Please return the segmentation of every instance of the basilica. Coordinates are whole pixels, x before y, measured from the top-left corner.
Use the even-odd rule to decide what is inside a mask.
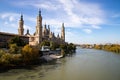
[[[42,23],[42,17],[40,9],[36,20],[36,27],[35,27],[36,29],[34,33],[35,34],[31,34],[29,33],[29,29],[27,29],[27,33],[24,33],[24,22],[23,15],[21,15],[19,22],[18,30],[18,34],[9,33],[1,32],[0,33],[0,47],[5,46],[6,46],[6,42],[11,38],[17,36],[18,36],[23,40],[30,45],[34,46],[39,44],[43,41],[45,40],[49,41],[53,41],[53,42],[61,44],[62,42],[64,45],[65,41],[65,30],[64,23],[62,23],[61,28],[61,36],[59,36],[59,33],[56,37],[54,33],[55,32],[51,32],[50,26],[45,24],[44,26]]]

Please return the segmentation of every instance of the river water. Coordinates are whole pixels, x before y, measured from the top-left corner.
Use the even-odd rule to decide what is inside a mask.
[[[120,80],[120,56],[119,54],[111,53],[113,52],[108,52],[100,50],[90,49],[82,49],[78,47],[77,46],[76,54],[72,56],[59,59],[53,62],[44,64],[39,66],[34,67],[31,69],[13,69],[3,73],[0,73],[0,80]]]

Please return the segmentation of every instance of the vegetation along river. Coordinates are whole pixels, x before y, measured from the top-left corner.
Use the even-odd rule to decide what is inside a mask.
[[[34,67],[31,69],[12,69],[6,72],[0,73],[0,80],[120,80],[120,56],[119,54],[111,53],[113,52],[108,52],[100,50],[90,49],[84,49],[77,47],[76,54],[72,56],[59,59],[55,61],[50,63],[46,63],[42,65]]]

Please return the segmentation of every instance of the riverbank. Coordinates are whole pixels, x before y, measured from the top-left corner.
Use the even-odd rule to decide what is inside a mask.
[[[94,48],[96,49],[108,51],[120,54],[120,45],[118,44],[107,44],[103,45],[94,45],[93,49]]]
[[[29,64],[20,63],[16,65],[14,64],[4,65],[0,65],[0,73],[10,71],[8,70],[15,69],[29,69],[27,70],[32,69],[37,66],[40,66],[47,63],[54,63],[56,60],[57,59],[47,60],[44,58],[42,57],[44,56],[41,57],[37,60],[33,62],[32,62]]]
[[[0,49],[0,64],[1,68],[0,66],[1,70],[0,68],[1,71],[8,70],[14,68],[26,67],[30,65],[35,65],[33,64],[38,65],[46,62],[53,61],[58,58],[64,57],[68,55],[68,54],[71,55],[75,52],[76,48],[76,46],[72,44],[63,44],[59,45],[59,47],[61,50],[60,54],[59,52],[60,55],[50,55],[51,53],[46,57],[48,58],[42,56],[46,56],[45,55],[41,53],[40,48],[36,46],[32,46],[28,45],[28,44],[22,47],[20,47],[15,44],[11,44],[10,47],[10,48],[3,50],[5,49]],[[55,50],[58,48],[53,49],[52,48],[50,49]]]
[[[52,62],[42,64],[37,66],[35,65],[32,66],[32,68],[24,69],[26,68],[20,69],[10,69],[9,71],[2,73],[0,73],[0,80],[34,80],[120,80],[120,61],[120,55],[114,54],[113,53],[101,50],[91,49],[83,49],[79,47],[77,47],[75,56],[65,57]]]
[[[22,63],[23,62],[16,64],[18,65],[14,64],[0,65],[0,73],[6,72],[12,69],[29,69],[27,70],[31,69],[30,70],[34,68],[35,67],[40,66],[46,64],[48,64],[56,62],[57,58],[58,59],[66,58],[61,55],[60,56],[52,55],[45,55],[40,57],[39,58],[39,59],[35,61],[30,61],[32,62],[28,64]],[[68,56],[68,55],[67,54],[67,56]]]

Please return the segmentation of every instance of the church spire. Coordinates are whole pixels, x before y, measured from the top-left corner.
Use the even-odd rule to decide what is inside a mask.
[[[58,33],[57,38],[59,38],[59,34]]]
[[[38,35],[38,39],[37,44],[41,43],[42,39],[42,21],[41,10],[39,8],[37,19],[36,31],[36,35]]]
[[[22,13],[19,21],[19,22],[18,34],[20,35],[24,35],[24,27],[23,29],[24,22]]]
[[[26,36],[30,35],[29,30],[30,29],[27,29],[27,33],[24,35],[28,35]]]
[[[27,34],[31,34],[29,32],[29,29],[27,29]]]
[[[39,9],[39,16],[41,16],[41,9]]]
[[[62,23],[61,35],[61,38],[64,42],[65,40],[65,30],[64,23]]]
[[[20,20],[23,21],[23,15],[21,14]]]

